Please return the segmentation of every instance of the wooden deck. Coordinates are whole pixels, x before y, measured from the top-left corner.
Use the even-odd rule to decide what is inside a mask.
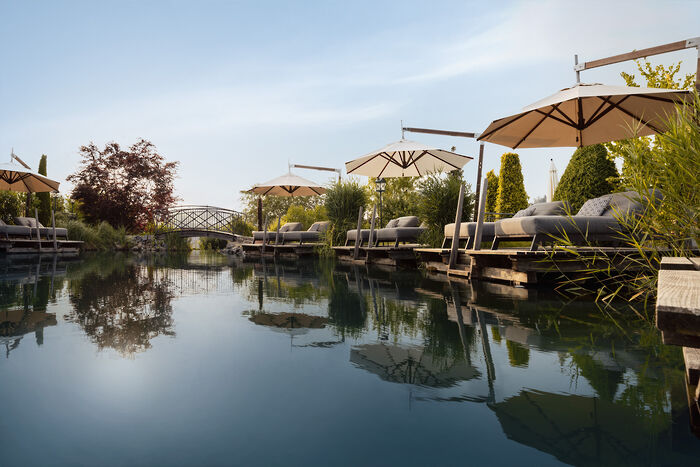
[[[79,241],[63,240],[57,240],[55,244],[53,240],[41,239],[43,240],[16,238],[0,239],[0,254],[25,255],[39,255],[43,254],[65,256],[74,256],[79,254],[81,246],[83,242]]]
[[[450,249],[432,248],[419,248],[415,250],[420,262],[429,270],[463,278],[504,282],[515,285],[533,285],[550,282],[559,278],[563,271],[572,276],[583,270],[585,265],[579,256],[584,255],[587,263],[596,256],[605,255],[609,258],[618,256],[620,264],[626,260],[625,255],[637,253],[634,249],[601,248],[578,248],[575,253],[563,249],[531,251],[525,248],[503,248],[496,250],[485,249],[477,250],[459,249],[456,264],[450,269],[449,264]]]
[[[683,355],[686,372],[686,385],[690,416],[691,429],[700,437],[700,258],[663,258],[659,272],[656,308],[656,325],[661,331],[664,344],[683,346]]]
[[[262,244],[245,243],[241,245],[245,255],[249,257],[285,257],[294,258],[306,256],[312,256],[317,254],[317,250],[318,244],[314,243],[294,244],[282,244],[278,245],[270,244],[265,244],[264,249]]]

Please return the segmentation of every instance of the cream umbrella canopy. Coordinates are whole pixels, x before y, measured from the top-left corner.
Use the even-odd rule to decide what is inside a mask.
[[[691,92],[670,89],[612,86],[597,84],[577,84],[526,107],[519,113],[493,121],[477,139],[513,148],[558,147],[578,147],[630,138],[634,136],[646,136],[665,131],[664,117],[673,113],[677,104],[689,98]]]
[[[40,192],[58,192],[59,182],[50,179],[44,176],[33,172],[28,166],[18,164],[13,161],[17,157],[12,154],[10,162],[4,163],[0,163],[0,190],[4,191],[23,192],[35,193]]]
[[[418,142],[401,139],[382,148],[352,161],[346,162],[345,166],[348,174],[362,175],[372,177],[408,177],[421,176],[431,172],[456,170],[461,168],[473,158],[423,144]]]
[[[264,195],[289,196],[311,196],[324,194],[327,190],[315,182],[300,177],[290,172],[282,176],[275,178],[264,183],[254,185],[248,192]]]

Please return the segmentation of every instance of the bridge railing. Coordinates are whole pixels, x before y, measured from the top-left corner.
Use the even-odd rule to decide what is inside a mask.
[[[156,228],[157,233],[181,231],[198,231],[237,234],[243,234],[240,230],[241,224],[247,220],[244,213],[229,209],[211,206],[191,205],[183,205],[170,208],[157,219]]]

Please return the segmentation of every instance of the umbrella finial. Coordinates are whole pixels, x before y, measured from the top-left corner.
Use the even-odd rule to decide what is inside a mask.
[[[403,123],[403,120],[401,120],[401,129],[402,135],[401,139],[404,140],[405,138],[405,131]]]

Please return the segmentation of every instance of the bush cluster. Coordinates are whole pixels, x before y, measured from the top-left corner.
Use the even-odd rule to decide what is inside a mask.
[[[361,186],[357,180],[349,179],[351,180],[337,181],[331,185],[325,195],[325,208],[331,225],[329,236],[333,245],[342,244],[345,240],[345,235],[348,230],[353,229],[357,227],[357,218],[360,207],[366,208],[368,198],[366,190]]]
[[[427,230],[421,241],[432,246],[439,246],[444,236],[444,225],[454,222],[457,208],[460,187],[464,184],[461,170],[450,172],[446,177],[439,174],[431,174],[419,181],[418,190],[417,216],[427,225]],[[466,185],[462,216],[462,223],[472,219],[474,196],[468,183]]]
[[[602,143],[577,149],[572,156],[556,188],[553,199],[568,201],[574,214],[577,212],[586,200],[614,192],[618,187],[619,175],[614,163],[608,156],[608,151]]]

